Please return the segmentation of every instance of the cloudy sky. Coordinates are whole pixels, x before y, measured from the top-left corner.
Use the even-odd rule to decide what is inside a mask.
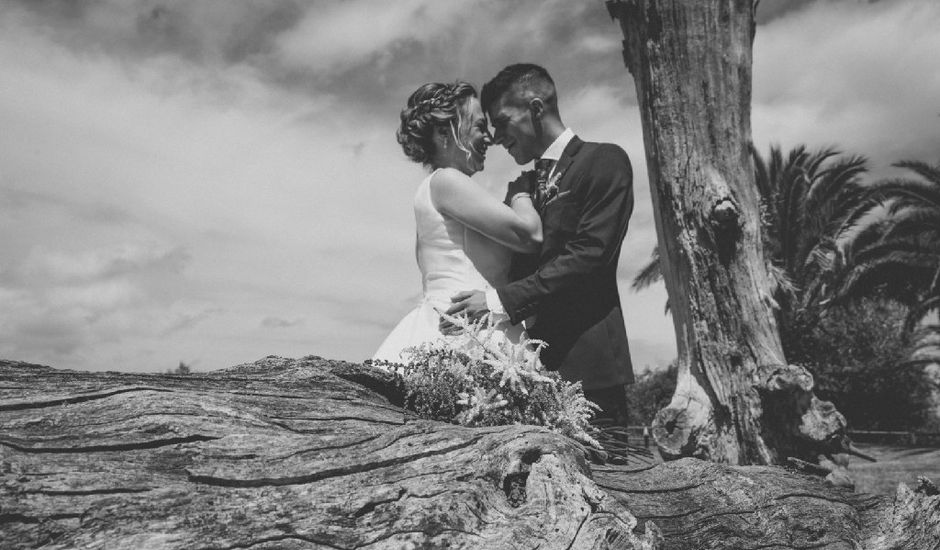
[[[558,81],[563,119],[586,139],[617,142],[631,154],[636,170],[637,203],[619,270],[630,343],[638,369],[665,365],[675,354],[671,320],[663,314],[664,288],[632,293],[628,282],[650,254],[655,238],[634,84],[621,62],[619,27],[609,19],[602,1],[538,0],[397,0],[393,2],[354,0],[0,0],[0,349],[0,357],[87,370],[160,371],[184,361],[199,370],[217,369],[272,354],[295,357],[310,354],[357,361],[368,358],[392,326],[414,305],[421,287],[415,263],[411,198],[423,170],[405,159],[394,140],[399,111],[410,92],[423,82],[463,79],[480,84],[509,62],[528,61],[545,65]],[[830,145],[868,156],[876,173],[889,173],[889,164],[903,158],[940,161],[940,2],[933,0],[763,0],[755,46],[753,135],[763,151],[770,143]],[[478,182],[495,192],[519,170],[501,148],[493,148]]]

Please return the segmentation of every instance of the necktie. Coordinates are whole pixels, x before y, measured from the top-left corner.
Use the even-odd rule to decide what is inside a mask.
[[[539,159],[535,162],[536,178],[535,202],[536,209],[541,209],[547,197],[546,189],[549,175],[554,163],[553,159]]]

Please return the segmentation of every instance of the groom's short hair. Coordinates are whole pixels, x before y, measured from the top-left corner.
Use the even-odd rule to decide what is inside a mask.
[[[520,92],[520,97],[527,100],[536,97],[541,98],[551,111],[557,114],[557,94],[554,82],[546,69],[538,65],[527,63],[520,63],[507,66],[481,88],[481,105],[484,111],[488,113],[491,105],[512,88],[517,87]]]

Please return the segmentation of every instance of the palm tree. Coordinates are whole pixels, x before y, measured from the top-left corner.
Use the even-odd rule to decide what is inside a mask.
[[[910,362],[921,363],[940,362],[940,322],[924,324],[931,314],[940,311],[940,165],[934,166],[918,161],[903,161],[894,165],[916,173],[917,178],[894,178],[876,182],[868,188],[864,198],[843,229],[845,263],[834,299],[843,300],[875,292],[888,296],[909,306],[906,328],[914,343]]]
[[[766,255],[773,268],[770,273],[780,272],[777,279],[784,280],[781,275],[789,279],[790,285],[777,284],[777,301],[785,310],[806,309],[816,305],[830,283],[826,275],[841,262],[838,245],[835,238],[844,222],[855,210],[864,191],[859,179],[866,171],[866,158],[859,156],[840,157],[839,152],[831,148],[825,148],[815,152],[808,151],[805,146],[798,146],[790,152],[785,161],[779,146],[771,148],[769,162],[765,162],[755,150],[754,157],[757,183],[766,212],[763,236]]]

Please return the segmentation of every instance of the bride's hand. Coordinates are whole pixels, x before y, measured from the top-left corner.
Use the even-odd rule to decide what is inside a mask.
[[[506,204],[511,206],[513,198],[521,194],[530,196],[534,193],[536,185],[536,178],[534,170],[524,171],[516,180],[509,183],[507,187]]]

